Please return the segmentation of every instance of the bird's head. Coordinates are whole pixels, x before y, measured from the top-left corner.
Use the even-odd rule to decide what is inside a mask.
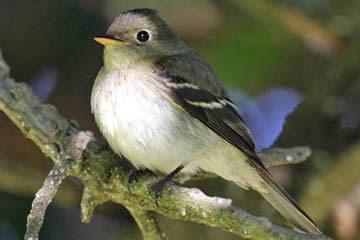
[[[120,66],[141,59],[150,59],[157,58],[164,56],[179,54],[186,51],[188,48],[176,35],[167,24],[164,20],[160,18],[156,11],[152,9],[134,9],[122,13],[116,18],[107,31],[106,35],[96,36],[94,39],[105,46],[104,57],[105,66]]]

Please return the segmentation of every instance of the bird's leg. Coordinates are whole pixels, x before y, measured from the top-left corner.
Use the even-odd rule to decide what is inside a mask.
[[[138,179],[138,177],[142,176],[150,172],[148,169],[140,169],[142,170],[138,170],[134,172],[129,176],[127,186],[129,194],[130,192],[131,194],[131,185],[132,183],[137,181]]]
[[[172,181],[172,180],[184,167],[185,166],[181,165],[178,167],[163,179],[154,184],[154,185],[151,187],[156,189],[155,196],[155,201],[157,206],[159,207],[158,200],[161,199],[161,194],[164,187],[168,182]]]

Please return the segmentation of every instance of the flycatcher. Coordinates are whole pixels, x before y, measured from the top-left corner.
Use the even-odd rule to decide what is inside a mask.
[[[169,181],[179,172],[189,175],[194,175],[200,170],[213,173],[246,189],[253,189],[257,191],[291,222],[302,229],[315,234],[322,234],[310,218],[275,181],[256,154],[254,142],[249,131],[212,67],[198,54],[183,42],[159,16],[154,9],[136,9],[124,12],[117,17],[107,31],[106,35],[95,37],[96,41],[104,45],[104,67],[99,71],[92,90],[91,101],[92,112],[101,131],[114,151],[124,156],[138,169],[145,169],[169,175],[158,183],[157,197],[159,199],[163,185]]]

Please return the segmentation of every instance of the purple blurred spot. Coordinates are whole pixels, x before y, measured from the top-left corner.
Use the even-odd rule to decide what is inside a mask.
[[[341,102],[341,109],[340,124],[341,128],[356,128],[360,121],[360,112],[358,108],[353,104],[345,99],[342,99]]]
[[[239,108],[239,113],[243,118],[249,128],[257,146],[257,151],[261,151],[262,149],[270,147],[278,137],[282,131],[285,122],[285,118],[296,109],[296,106],[303,100],[303,96],[294,90],[290,89],[275,89],[268,91],[254,99],[250,99],[245,93],[240,90],[231,90],[230,95],[233,101]]]
[[[53,91],[55,87],[57,80],[57,71],[55,67],[46,67],[37,72],[30,80],[29,83],[32,88],[34,92],[39,98],[42,102],[46,101]]]

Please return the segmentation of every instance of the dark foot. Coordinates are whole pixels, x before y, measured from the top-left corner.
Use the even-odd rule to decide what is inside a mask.
[[[155,189],[156,190],[155,195],[155,202],[157,206],[158,207],[159,207],[158,200],[162,199],[161,198],[161,195],[162,191],[166,184],[172,181],[172,180],[175,176],[178,173],[185,167],[181,165],[172,172],[162,180],[159,181],[152,186],[151,189]]]
[[[171,182],[171,180],[167,181],[166,178],[164,179],[159,181],[153,185],[151,185],[153,186],[150,188],[155,190],[155,202],[157,206],[158,208],[159,206],[158,202],[161,198],[161,194],[163,189],[167,183]]]
[[[146,174],[151,171],[144,169],[142,170],[138,170],[134,172],[129,176],[127,185],[128,191],[130,194],[131,192],[131,185],[133,182],[137,182],[138,178],[138,177],[142,176]]]

